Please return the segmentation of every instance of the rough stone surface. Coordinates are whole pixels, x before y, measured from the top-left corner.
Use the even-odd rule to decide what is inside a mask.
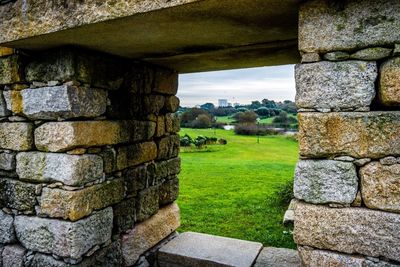
[[[140,222],[145,220],[152,216],[152,215],[156,214],[159,209],[159,186],[153,186],[140,191],[138,194],[136,205],[136,220]]]
[[[159,250],[158,255],[158,259],[161,266],[169,266],[168,264],[175,266],[187,266],[209,267],[226,266],[249,267],[253,264],[262,248],[262,244],[258,243],[228,238],[189,232],[185,232],[172,240]]]
[[[297,251],[295,250],[283,248],[265,247],[267,248],[263,248],[258,257],[254,266],[255,267],[300,267],[301,265],[299,256]]]
[[[168,133],[178,133],[180,130],[180,121],[179,117],[175,114],[170,113],[165,116],[165,118],[166,128],[165,128]]]
[[[294,210],[288,210],[290,209],[286,210],[285,214],[284,215],[283,221],[283,225],[286,226],[294,223]]]
[[[378,161],[383,165],[392,165],[397,163],[397,158],[392,156],[387,156],[389,157],[382,158]]]
[[[383,165],[378,162],[371,162],[360,169],[361,183],[361,191],[363,200],[365,205],[370,208],[383,210],[400,213],[400,164],[388,165]]]
[[[305,157],[318,158],[324,157],[345,155],[357,158],[379,158],[391,155],[400,155],[400,137],[398,133],[400,129],[400,112],[343,112],[341,113],[329,113],[325,114],[317,113],[301,113],[298,115],[299,123],[299,136],[300,154]]]
[[[23,80],[22,73],[22,69],[20,65],[20,61],[18,56],[13,55],[13,56],[2,58],[0,58],[0,84],[4,85],[5,84],[10,84],[19,82]]]
[[[172,136],[165,137],[161,139],[157,142],[158,150],[158,154],[157,159],[168,159],[173,158],[178,156],[179,152],[180,143],[180,139],[178,135],[170,135]]]
[[[61,118],[65,119],[83,117],[89,118],[99,116],[106,111],[107,97],[107,91],[82,87],[68,86],[65,85],[61,86],[49,87],[21,90],[23,114],[31,119],[50,120]]]
[[[3,91],[0,91],[0,117],[4,117],[10,115],[10,113],[8,109],[7,110],[7,106],[3,95]]]
[[[177,94],[178,86],[178,73],[174,71],[162,68],[160,68],[156,70],[155,77],[155,82],[153,90],[154,93],[156,93],[168,95],[175,95]]]
[[[180,100],[178,97],[174,96],[170,96],[165,98],[165,104],[164,108],[167,112],[174,113],[179,110]]]
[[[164,136],[166,131],[165,132],[166,127],[165,120],[165,116],[157,116],[157,118],[156,123],[157,123],[155,136],[157,137],[161,137]]]
[[[117,153],[117,170],[123,170],[123,169],[137,165],[154,160],[157,156],[157,145],[153,142],[146,142],[142,143],[132,145],[125,146],[118,148]]]
[[[160,209],[157,214],[156,214],[149,219],[136,225],[128,234],[122,236],[122,249],[124,261],[127,266],[133,265],[138,260],[140,255],[158,243],[176,230],[180,225],[180,214],[179,207],[175,203]]]
[[[0,206],[18,210],[21,211],[34,211],[36,200],[35,192],[36,192],[38,185],[31,184],[22,182],[21,181],[4,178],[0,178]]]
[[[299,26],[299,47],[302,52],[322,52],[346,50],[375,46],[386,46],[400,41],[400,20],[399,16],[400,12],[400,2],[393,0],[375,0],[349,1],[344,4],[332,4],[328,1],[320,0],[312,0],[302,5],[300,9]]]
[[[0,169],[8,171],[14,170],[16,165],[15,161],[15,157],[16,158],[14,153],[0,153]]]
[[[399,261],[400,257],[400,248],[398,245],[400,241],[400,215],[386,212],[371,210],[363,208],[329,208],[325,206],[307,204],[300,202],[296,204],[294,237],[295,241],[298,245],[311,246],[320,249],[331,250],[351,254],[360,254],[375,257],[385,257],[392,260]]]
[[[19,245],[8,245],[10,246],[5,246],[5,247],[2,253],[2,263],[4,267],[24,267],[24,257],[26,250],[26,249]]]
[[[155,166],[155,176],[159,178],[165,178],[169,176],[175,175],[180,173],[180,170],[181,162],[180,158],[174,158],[169,160],[157,162]]]
[[[364,267],[365,259],[361,257],[332,252],[323,250],[318,250],[306,247],[298,246],[298,250],[303,266],[312,267],[330,266],[341,267]]]
[[[400,72],[400,59],[398,56],[397,58],[393,58],[383,63],[380,69],[380,73],[379,88],[378,93],[380,102],[384,105],[389,106],[400,106],[400,83],[398,79]]]
[[[376,63],[359,61],[331,62],[325,61],[316,63],[296,65],[295,71],[296,81],[296,104],[298,108],[333,109],[340,109],[359,108],[369,106],[375,96],[375,87],[374,83],[378,74]]]
[[[31,123],[19,122],[13,122],[11,123],[5,122],[0,123],[0,148],[4,149],[8,149],[18,151],[23,151],[30,150],[33,145],[33,127]]]
[[[335,51],[337,52],[330,52],[324,55],[323,59],[330,61],[341,61],[346,60],[350,58],[350,55],[348,53],[340,51]]]
[[[173,202],[178,199],[179,191],[179,178],[175,178],[171,180],[167,180],[159,186],[159,205],[161,206],[166,205]]]
[[[103,161],[101,157],[96,155],[72,155],[56,153],[30,152],[22,152],[17,155],[17,173],[20,178],[27,181],[44,182],[61,182],[64,184],[72,186],[79,186],[103,177]]]
[[[113,214],[111,208],[107,208],[77,222],[71,222],[45,218],[22,216],[16,216],[15,221],[15,228],[18,239],[24,247],[30,250],[50,254],[54,254],[61,257],[66,257],[78,259],[93,247],[104,243],[111,238]]]
[[[158,115],[163,107],[164,107],[165,101],[165,97],[161,95],[149,95],[143,97],[143,103],[145,111],[148,114],[154,114]]]
[[[116,234],[121,234],[119,233],[125,232],[133,228],[136,218],[136,211],[135,198],[129,198],[131,199],[124,200],[113,207],[114,221],[114,227],[113,229]]]
[[[42,151],[61,152],[73,149],[77,147],[85,147],[111,145],[120,143],[133,142],[150,139],[154,135],[156,124],[152,122],[138,121],[83,121],[81,122],[51,122],[43,124],[35,130],[35,142],[37,149]]]
[[[13,223],[14,221],[13,216],[7,214],[0,210],[0,243],[3,244],[12,243],[16,240],[14,228]]]
[[[69,191],[58,189],[54,189],[44,188],[42,194],[40,203],[41,213],[49,216],[50,217],[68,219],[72,221],[78,220],[90,214],[95,210],[101,209],[119,202],[124,198],[125,188],[122,180],[113,180],[115,181],[106,182],[82,189],[83,190]]]
[[[3,94],[5,101],[7,109],[8,110],[15,114],[20,115],[22,115],[23,110],[22,103],[22,98],[21,93],[20,91],[8,90],[9,91],[4,91]]]
[[[321,60],[321,58],[319,54],[317,53],[306,53],[301,56],[301,63],[308,63],[317,62]]]
[[[343,204],[351,204],[355,199],[358,189],[358,180],[356,168],[352,163],[332,160],[300,160],[297,164],[295,172],[294,191],[294,196],[298,199],[305,200],[306,202],[318,204],[332,203]]]
[[[363,60],[372,61],[379,60],[388,57],[392,54],[392,49],[379,47],[376,47],[372,48],[368,48],[358,51],[357,52],[352,54],[351,57],[353,59]]]

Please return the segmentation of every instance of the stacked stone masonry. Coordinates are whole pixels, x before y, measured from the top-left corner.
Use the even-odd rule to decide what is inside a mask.
[[[179,209],[174,202],[178,198],[180,164],[179,153],[179,122],[175,113],[179,106],[179,100],[175,95],[177,91],[177,73],[170,70],[74,48],[62,48],[51,52],[29,54],[7,49],[0,58],[0,266],[131,266],[149,249],[173,233],[179,227]]]
[[[400,2],[392,0],[363,0],[337,1],[311,0],[301,4],[299,28],[299,47],[303,57],[302,64],[296,65],[296,99],[299,110],[299,133],[300,159],[296,167],[294,193],[296,198],[294,239],[298,247],[303,266],[400,266],[400,56],[400,15]]]

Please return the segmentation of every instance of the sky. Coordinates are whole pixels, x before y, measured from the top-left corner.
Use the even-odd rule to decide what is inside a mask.
[[[277,101],[290,100],[294,101],[295,95],[294,65],[279,66],[223,71],[197,73],[193,74],[181,74],[179,78],[179,85],[178,96],[181,101],[181,106],[187,107],[191,107],[209,102],[218,105],[218,99],[228,99],[228,102],[232,103],[248,104],[255,100],[261,100],[265,98]]]

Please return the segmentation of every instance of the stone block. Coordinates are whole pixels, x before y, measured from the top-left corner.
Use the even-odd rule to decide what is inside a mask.
[[[103,177],[103,161],[101,157],[96,155],[72,155],[57,153],[29,152],[22,152],[17,155],[17,166],[16,170],[20,179],[28,181],[41,182],[60,182],[66,185],[73,186],[80,186]]]
[[[253,242],[198,233],[186,232],[181,234],[161,248],[158,253],[159,266],[178,266],[187,267],[191,266],[202,267],[232,266],[243,267],[248,267],[252,266],[262,248],[262,244],[260,243]]]
[[[22,100],[22,96],[20,91],[8,90],[10,91],[4,91],[3,94],[5,101],[7,109],[8,110],[15,114],[20,115],[22,115],[23,111]]]
[[[392,0],[388,1],[382,0],[369,0],[340,2],[332,4],[331,2],[323,0],[312,0],[301,5],[299,19],[299,49],[303,52],[324,52],[360,49],[358,48],[377,46],[386,46],[400,41],[400,2]]]
[[[61,152],[70,150],[79,147],[86,147],[101,146],[140,141],[150,139],[154,134],[156,124],[152,122],[140,121],[70,121],[66,122],[51,122],[43,124],[35,130],[35,142],[37,149],[42,151]]]
[[[111,147],[107,147],[101,150],[103,151],[99,154],[103,159],[103,168],[105,173],[111,173],[115,171],[116,167],[116,159],[117,153],[115,149]]]
[[[339,204],[351,204],[355,199],[358,189],[358,178],[356,168],[354,164],[350,162],[344,162],[332,160],[301,160],[296,164],[294,187],[294,196],[298,199],[305,200],[306,202],[318,204],[332,203]]]
[[[172,70],[165,69],[161,68],[159,68],[155,71],[154,82],[154,86],[152,91],[155,93],[158,93],[166,95],[175,95],[177,94],[178,86],[178,73]]]
[[[16,244],[14,245],[5,246],[2,253],[2,263],[4,267],[23,267],[25,266],[24,262],[24,258],[26,251],[26,249],[19,245]]]
[[[136,203],[136,220],[139,222],[143,221],[147,219],[153,215],[156,214],[159,209],[159,186],[152,186],[150,187],[140,191],[137,198]]]
[[[14,225],[18,239],[22,244],[26,248],[33,251],[49,254],[54,254],[61,257],[66,257],[74,259],[79,259],[92,248],[98,245],[102,244],[111,239],[113,215],[112,208],[107,208],[77,222],[72,222],[53,219],[35,217],[21,216],[16,216]]]
[[[86,216],[90,215],[93,211],[105,208],[105,207],[110,206],[119,202],[124,198],[125,192],[125,187],[122,180],[112,180],[114,181],[109,181],[79,190],[73,191],[69,191],[58,189],[43,188],[43,191],[41,196],[40,207],[41,213],[50,217],[68,219],[72,221],[76,221]]]
[[[370,208],[383,210],[400,213],[400,164],[388,165],[383,165],[379,162],[371,162],[360,169],[361,183],[361,194],[365,205]]]
[[[165,97],[161,95],[149,95],[143,97],[143,106],[145,110],[144,110],[146,114],[154,114],[158,115],[163,107],[164,107],[165,99]]]
[[[300,202],[296,204],[295,217],[294,240],[298,245],[309,246],[320,249],[336,251],[349,254],[358,254],[375,257],[385,257],[392,260],[399,261],[400,257],[400,248],[398,245],[400,241],[400,214],[397,214],[361,208],[330,208],[325,206],[308,204]]]
[[[180,173],[181,159],[179,158],[175,158],[168,160],[164,161],[160,161],[156,163],[155,168],[155,176],[159,178],[165,178],[169,176],[175,175]]]
[[[32,149],[33,145],[33,126],[31,123],[19,122],[11,122],[13,123],[6,122],[2,122],[0,125],[0,148],[18,151],[24,151]]]
[[[374,47],[372,48],[368,48],[361,50],[358,51],[352,54],[351,54],[350,58],[359,60],[374,61],[383,59],[392,55],[392,49],[379,47]]]
[[[313,158],[317,158],[346,155],[356,158],[379,158],[391,155],[400,155],[400,136],[397,134],[400,130],[400,112],[342,112],[340,113],[301,113],[298,115],[299,125],[299,136],[300,154],[305,157]]]
[[[321,61],[321,58],[319,54],[317,53],[306,53],[301,55],[301,63],[309,63]]]
[[[170,113],[165,116],[166,132],[171,133],[178,133],[180,130],[180,121],[179,117],[175,114]]]
[[[258,257],[254,266],[255,267],[300,267],[301,265],[299,256],[297,250],[282,248],[267,247],[263,248]]]
[[[2,152],[4,153],[0,153],[0,169],[3,170],[10,171],[15,169],[16,165],[15,157],[15,153],[6,153]]]
[[[165,116],[157,116],[157,122],[155,137],[161,137],[166,134],[166,129]]]
[[[177,177],[171,180],[167,180],[162,183],[159,188],[159,205],[162,206],[169,204],[173,202],[178,199],[179,193],[179,180]]]
[[[30,82],[37,81],[47,82],[50,81],[59,81],[63,82],[76,80],[83,83],[92,85],[93,87],[111,90],[119,89],[123,81],[124,71],[126,63],[120,59],[118,60],[112,59],[107,55],[97,53],[85,52],[72,48],[65,48],[59,50],[48,52],[41,55],[38,60],[35,60],[26,66],[26,80]]]
[[[379,89],[378,92],[380,102],[384,105],[389,106],[400,106],[400,83],[398,79],[400,72],[400,58],[398,57],[389,60],[382,64],[380,71]]]
[[[364,267],[365,259],[362,257],[353,255],[349,255],[340,253],[336,253],[331,251],[320,250],[314,249],[307,247],[303,247],[299,246],[298,250],[303,266],[312,267],[330,266],[341,267]]]
[[[334,51],[336,52],[332,52],[325,54],[323,58],[326,60],[331,61],[343,61],[349,59],[350,57],[349,53],[341,51]]]
[[[0,47],[0,57],[4,57],[6,56],[13,55],[14,53],[14,49],[12,48],[4,47]]]
[[[12,215],[7,214],[0,210],[0,243],[3,244],[14,243],[16,240],[14,228],[13,223],[14,223],[14,219]]]
[[[13,55],[8,57],[0,58],[0,85],[5,85],[19,82],[23,81],[23,69],[21,65],[20,58],[20,57],[16,55]]]
[[[378,73],[376,62],[351,61],[339,62],[332,62],[324,61],[316,63],[296,65],[295,69],[296,85],[296,104],[298,108],[329,109],[353,109],[367,107],[370,105],[375,96],[375,83]]]
[[[140,255],[154,246],[174,232],[180,225],[180,214],[179,207],[175,203],[160,209],[156,214],[149,219],[136,225],[130,232],[122,236],[122,252],[126,267],[127,266],[131,266],[138,260]]]
[[[157,145],[153,142],[145,142],[121,147],[117,149],[117,170],[122,170],[126,168],[142,164],[156,159],[157,155]]]
[[[153,177],[148,173],[150,168],[151,168],[149,164],[144,164],[142,165],[127,169],[124,175],[125,180],[127,189],[127,194],[130,195],[136,195],[137,190],[138,191],[154,185],[154,177]]]
[[[178,97],[174,96],[169,96],[165,98],[165,104],[164,108],[167,113],[176,113],[174,112],[178,111],[180,104],[180,99]]]
[[[81,117],[88,118],[96,117],[101,115],[106,112],[107,96],[107,92],[103,90],[81,87],[63,85],[61,86],[47,87],[32,89],[21,90],[23,114],[30,119],[41,120],[56,120],[60,118],[64,119],[77,118]]]
[[[133,228],[135,222],[136,216],[136,206],[134,197],[126,200],[124,200],[114,206],[113,207],[114,221],[114,225],[113,230],[115,234],[119,234],[127,231]]]
[[[179,135],[170,135],[172,136],[168,136],[161,139],[157,142],[158,150],[158,154],[157,159],[168,159],[176,157],[179,155],[180,141]]]
[[[0,117],[4,117],[12,114],[10,112],[7,108],[7,105],[5,100],[4,98],[3,91],[0,91]]]
[[[21,211],[29,211],[33,213],[36,202],[36,197],[35,193],[37,190],[38,185],[31,184],[22,182],[21,181],[4,178],[0,178],[0,206],[18,210]]]

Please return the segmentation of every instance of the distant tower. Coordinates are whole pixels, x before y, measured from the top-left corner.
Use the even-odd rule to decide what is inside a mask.
[[[218,102],[218,106],[221,107],[228,107],[228,100],[226,99],[219,99]]]

